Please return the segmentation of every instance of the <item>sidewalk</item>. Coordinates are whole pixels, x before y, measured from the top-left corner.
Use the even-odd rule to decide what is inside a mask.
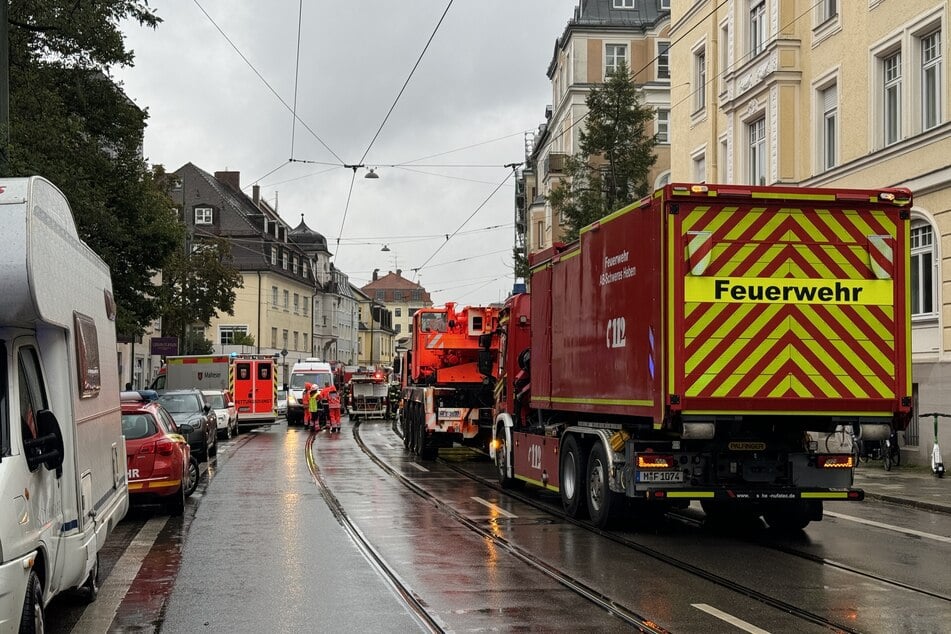
[[[891,471],[886,472],[881,461],[869,461],[858,466],[855,471],[855,486],[864,490],[867,498],[951,514],[951,477],[938,478],[934,476],[927,465],[905,466],[893,467]]]

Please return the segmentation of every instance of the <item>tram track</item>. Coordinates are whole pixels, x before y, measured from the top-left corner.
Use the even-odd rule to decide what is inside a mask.
[[[350,519],[344,508],[327,485],[314,458],[313,445],[317,434],[311,431],[305,444],[305,455],[309,470],[320,493],[336,519],[365,558],[373,567],[390,585],[425,630],[434,633],[443,634],[446,630],[428,610],[424,601],[413,592],[401,579],[395,570],[389,566],[359,529]]]
[[[638,631],[655,634],[667,634],[667,630],[657,624],[604,595],[597,590],[577,579],[558,570],[530,552],[464,515],[395,469],[377,455],[372,450],[363,440],[360,433],[361,424],[358,422],[353,424],[353,435],[360,450],[382,470],[421,498],[432,504],[474,533],[498,546],[520,561],[526,564],[607,612]]]
[[[599,529],[584,522],[570,517],[557,508],[518,491],[503,488],[496,481],[472,472],[446,460],[438,459],[442,465],[470,479],[521,502],[552,514],[561,520],[574,524],[594,533],[688,572],[777,608],[788,612],[813,623],[846,632],[857,632],[852,627],[832,620],[728,579],[640,543],[626,536],[613,531]],[[951,603],[951,596],[923,588],[895,579],[787,546],[768,542],[760,539],[742,541],[743,542],[802,559],[806,561],[853,574],[874,583]],[[676,520],[699,527],[704,523],[701,519],[691,514],[678,511],[670,511],[667,515]],[[473,450],[474,453],[485,455],[480,452]]]

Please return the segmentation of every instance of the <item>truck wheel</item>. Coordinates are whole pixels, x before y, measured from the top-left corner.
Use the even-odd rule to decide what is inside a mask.
[[[802,531],[812,520],[821,520],[823,511],[822,502],[815,500],[800,500],[777,504],[765,510],[764,517],[771,529],[780,532],[793,532]]]
[[[571,518],[579,518],[584,515],[585,509],[582,496],[585,488],[584,477],[586,470],[586,461],[574,436],[568,436],[562,448],[560,470],[560,490],[564,510]]]
[[[98,597],[100,587],[99,582],[99,556],[97,554],[92,568],[86,580],[80,588],[80,592],[86,603],[93,603]]]
[[[604,447],[601,442],[596,441],[589,455],[587,473],[586,499],[589,516],[593,524],[600,528],[605,528],[609,522],[616,495],[609,487],[609,467]]]
[[[496,435],[497,440],[495,454],[495,461],[497,469],[498,481],[501,487],[505,489],[510,489],[514,487],[517,480],[508,476],[507,469],[507,457],[508,450],[505,442],[505,438],[503,434]],[[499,431],[503,431],[501,427]]]
[[[20,634],[28,634],[41,633],[45,631],[45,625],[43,601],[43,590],[40,582],[39,577],[35,571],[31,570],[28,580],[20,622]]]

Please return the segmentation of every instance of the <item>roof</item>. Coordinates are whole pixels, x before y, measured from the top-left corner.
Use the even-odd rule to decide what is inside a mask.
[[[296,243],[302,246],[311,246],[317,250],[329,252],[326,239],[323,235],[307,226],[304,220],[304,215],[302,212],[300,223],[288,233],[288,237]]]
[[[378,292],[383,291],[384,296],[381,301],[385,302],[400,301],[420,301],[431,304],[431,297],[424,287],[401,276],[401,270],[398,269],[395,273],[391,271],[386,275],[378,278],[363,286],[360,290],[371,298],[377,299]],[[416,298],[409,296],[395,299],[395,291],[401,291],[419,292],[420,296]]]

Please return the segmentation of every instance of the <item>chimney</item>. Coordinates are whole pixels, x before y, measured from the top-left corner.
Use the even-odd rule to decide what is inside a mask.
[[[256,207],[259,204],[260,196],[260,185],[254,184],[252,190],[252,200]]]
[[[396,271],[396,275],[399,277],[401,277],[401,269],[398,268]]]
[[[378,279],[378,277],[379,269],[374,269],[373,272],[372,277],[372,281],[377,281]]]
[[[219,171],[214,174],[215,178],[220,182],[226,184],[236,191],[240,191],[240,172],[236,171]]]

